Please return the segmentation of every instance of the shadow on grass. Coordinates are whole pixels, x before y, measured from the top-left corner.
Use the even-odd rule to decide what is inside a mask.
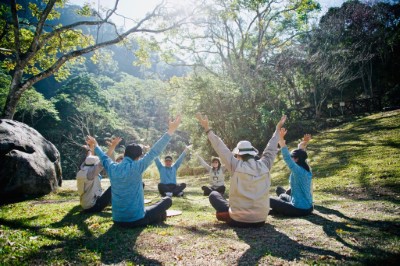
[[[266,224],[265,226],[258,228],[233,228],[240,239],[247,243],[251,247],[238,259],[238,265],[257,265],[260,259],[267,256],[267,255],[280,258],[284,260],[291,261],[298,260],[302,257],[307,257],[304,253],[305,251],[322,256],[324,255],[333,257],[338,260],[344,259],[344,256],[333,251],[315,247],[307,246],[293,240],[286,235],[276,230],[274,226],[270,224]]]
[[[400,258],[398,254],[393,253],[378,247],[373,243],[368,241],[374,233],[377,235],[374,239],[387,239],[387,237],[396,237],[400,236],[399,228],[400,224],[395,222],[379,221],[372,221],[365,219],[359,219],[348,217],[339,211],[316,205],[315,208],[319,213],[331,216],[335,216],[342,219],[340,222],[331,220],[324,217],[315,212],[311,215],[302,218],[314,224],[322,227],[326,235],[334,239],[355,252],[357,257],[360,257],[365,264],[385,263],[390,264],[392,261]]]
[[[7,226],[13,229],[26,231],[34,235],[38,236],[40,240],[52,243],[41,246],[39,250],[30,252],[20,263],[26,263],[30,265],[39,264],[48,264],[51,262],[58,264],[78,265],[99,264],[99,258],[103,264],[123,264],[130,263],[144,265],[162,265],[159,261],[144,257],[135,250],[135,243],[144,228],[129,229],[121,228],[112,224],[108,228],[105,233],[92,233],[86,221],[91,216],[111,217],[111,213],[104,212],[93,214],[87,214],[81,213],[81,206],[74,206],[62,220],[45,227],[36,226],[32,226],[28,224],[31,220],[35,220],[38,217],[31,217],[28,219],[16,219],[10,220],[0,218],[0,224]],[[69,227],[73,227],[76,226],[81,234],[62,233]]]

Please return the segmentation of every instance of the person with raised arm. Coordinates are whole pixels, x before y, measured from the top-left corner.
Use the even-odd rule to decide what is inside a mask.
[[[76,178],[77,182],[77,188],[80,199],[80,203],[85,213],[100,212],[107,206],[111,204],[111,186],[103,192],[101,185],[101,178],[100,172],[104,169],[100,161],[99,157],[94,155],[94,145],[88,141],[86,141],[88,145],[83,146],[87,151],[86,157],[84,161],[81,165],[78,173]],[[115,149],[122,139],[116,136],[109,144],[109,148],[107,152],[108,156],[112,155]]]
[[[216,191],[220,193],[222,195],[224,195],[226,189],[225,184],[225,179],[224,168],[221,163],[221,161],[219,157],[212,157],[211,160],[211,165],[208,164],[201,156],[196,153],[195,152],[195,156],[201,165],[207,170],[208,170],[209,176],[209,183],[211,183],[207,186],[202,186],[203,194],[204,196],[208,196],[210,195],[212,191]]]
[[[165,156],[164,160],[164,164],[162,164],[158,157],[155,159],[155,163],[159,172],[160,178],[160,182],[158,186],[159,193],[163,196],[168,196],[170,197],[175,196],[182,197],[184,193],[183,191],[186,187],[186,183],[177,183],[177,172],[188,152],[188,148],[186,148],[178,158],[174,164],[173,159],[170,155]]]
[[[289,177],[289,181],[291,190],[290,194],[285,191],[279,194],[278,189],[279,198],[270,198],[271,214],[280,214],[295,217],[308,215],[312,213],[313,209],[312,182],[312,175],[311,170],[306,161],[307,157],[307,153],[305,149],[312,135],[305,135],[305,137],[298,147],[290,153],[286,145],[286,142],[284,138],[287,132],[286,128],[281,128],[279,136],[279,145],[281,148],[282,155],[285,162],[291,172]]]
[[[298,149],[300,149],[306,151],[308,144],[312,137],[311,138],[311,134],[305,134],[303,137],[303,138],[299,144],[298,145]],[[281,186],[278,186],[276,189],[276,193],[279,198],[282,194],[282,197],[288,197],[283,194],[291,195],[291,190],[290,186],[287,190]]]
[[[144,226],[164,221],[166,218],[166,211],[172,204],[171,198],[166,197],[152,206],[144,207],[144,192],[142,184],[142,174],[159,154],[163,151],[181,122],[181,118],[179,114],[175,120],[170,120],[168,130],[153,146],[147,154],[143,154],[142,146],[132,143],[126,146],[123,160],[119,163],[113,162],[99,147],[95,138],[88,136],[89,141],[93,143],[95,147],[95,151],[98,155],[111,181],[112,193],[112,216],[114,224],[124,227],[135,227]]]
[[[278,151],[279,132],[286,119],[285,114],[280,120],[272,137],[269,141],[260,159],[257,160],[258,150],[252,146],[250,142],[246,140],[239,141],[236,146],[231,152],[229,149],[218,136],[217,137],[209,126],[209,122],[207,116],[203,117],[199,112],[196,116],[200,124],[204,129],[212,146],[221,159],[226,168],[231,174],[229,198],[229,202],[219,193],[215,191],[211,192],[209,199],[211,204],[216,211],[216,216],[218,220],[225,221],[228,225],[236,227],[259,227],[264,225],[270,208],[269,205],[270,171]]]

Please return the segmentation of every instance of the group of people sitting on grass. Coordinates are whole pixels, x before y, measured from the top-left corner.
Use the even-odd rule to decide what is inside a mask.
[[[260,157],[257,149],[252,146],[250,142],[245,140],[239,142],[232,152],[210,127],[207,117],[197,113],[196,118],[204,129],[212,146],[219,157],[213,157],[209,166],[199,155],[195,154],[200,163],[209,171],[210,185],[201,187],[203,191],[216,211],[216,218],[232,226],[239,227],[258,227],[264,224],[268,214],[281,214],[289,216],[301,216],[310,214],[313,210],[312,183],[312,173],[306,161],[307,157],[306,147],[312,136],[306,135],[297,148],[290,153],[286,145],[285,138],[287,131],[283,126],[286,120],[286,116],[282,117],[276,126],[276,130]],[[120,142],[122,138],[115,138],[110,142],[108,152],[104,153],[93,136],[87,136],[87,144],[88,154],[77,176],[78,191],[81,204],[85,212],[96,212],[102,210],[111,203],[112,207],[112,217],[115,224],[125,227],[136,227],[161,222],[166,219],[166,210],[172,206],[172,196],[183,196],[186,183],[178,184],[176,178],[178,169],[189,150],[188,146],[174,164],[171,156],[165,156],[163,165],[158,158],[166,146],[181,122],[181,118],[178,114],[175,120],[169,121],[168,130],[145,154],[142,145],[133,143],[126,146],[124,156],[114,161],[113,155],[115,149]],[[281,187],[277,188],[278,198],[270,198],[269,193],[271,182],[270,171],[278,151],[278,143],[281,150],[283,158],[291,172],[289,177],[290,189],[286,190]],[[142,174],[154,160],[160,174],[160,181],[158,189],[163,198],[158,202],[148,207],[144,206],[144,184],[142,180]],[[99,173],[104,168],[109,177],[111,185],[106,191],[102,192]],[[225,199],[224,170],[230,173],[229,201]]]

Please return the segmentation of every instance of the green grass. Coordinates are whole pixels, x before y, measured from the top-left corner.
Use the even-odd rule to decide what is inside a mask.
[[[67,186],[57,192],[35,200],[0,206],[0,265],[96,265],[100,264],[149,265],[159,264],[170,265],[268,265],[309,264],[315,265],[338,264],[352,265],[367,264],[395,264],[400,258],[400,128],[400,111],[394,111],[370,116],[315,135],[309,146],[309,161],[314,173],[314,190],[315,210],[313,216],[291,219],[280,216],[269,216],[264,227],[257,229],[235,229],[217,221],[206,197],[202,196],[200,187],[207,182],[207,176],[194,176],[179,178],[189,185],[184,198],[174,198],[172,209],[183,210],[183,215],[170,218],[163,224],[137,229],[122,229],[113,226],[110,206],[102,213],[90,215],[81,213],[76,192]],[[273,168],[271,194],[277,185],[287,186],[288,172],[279,155]],[[156,189],[157,179],[153,177],[146,180],[145,198],[155,201],[159,198]],[[290,147],[295,148],[295,143],[289,143]]]

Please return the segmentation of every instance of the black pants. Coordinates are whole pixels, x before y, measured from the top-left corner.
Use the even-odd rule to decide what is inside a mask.
[[[216,191],[212,191],[210,195],[209,196],[209,200],[212,206],[213,206],[217,213],[216,214],[218,220],[223,221],[224,221],[229,225],[233,227],[249,228],[250,227],[260,227],[264,225],[266,221],[254,223],[249,223],[236,221],[229,216],[229,203],[220,193]]]
[[[95,205],[92,207],[88,209],[85,209],[84,212],[87,213],[100,212],[106,207],[111,204],[111,185],[96,201]]]
[[[291,196],[287,194],[284,193],[279,196],[279,198],[270,198],[270,208],[272,209],[269,214],[281,214],[287,216],[295,217],[304,216],[311,214],[313,210],[313,207],[312,207],[308,209],[302,209],[294,207],[290,202],[291,202]]]
[[[225,192],[226,187],[224,186],[215,187],[214,189],[214,187],[202,186],[202,189],[204,193],[203,195],[205,196],[209,196],[212,191],[216,191],[220,193],[222,196]]]
[[[166,210],[170,208],[172,204],[172,202],[171,198],[167,197],[165,197],[158,202],[150,206],[145,208],[146,212],[144,217],[141,219],[136,221],[130,222],[122,222],[114,221],[114,225],[115,224],[119,226],[129,228],[140,227],[145,226],[151,224],[159,223],[166,220]]]
[[[186,185],[185,183],[177,184],[165,184],[159,183],[158,186],[159,193],[163,196],[166,196],[165,193],[169,192],[173,193],[174,196],[178,196],[179,193],[183,191],[186,187]]]

